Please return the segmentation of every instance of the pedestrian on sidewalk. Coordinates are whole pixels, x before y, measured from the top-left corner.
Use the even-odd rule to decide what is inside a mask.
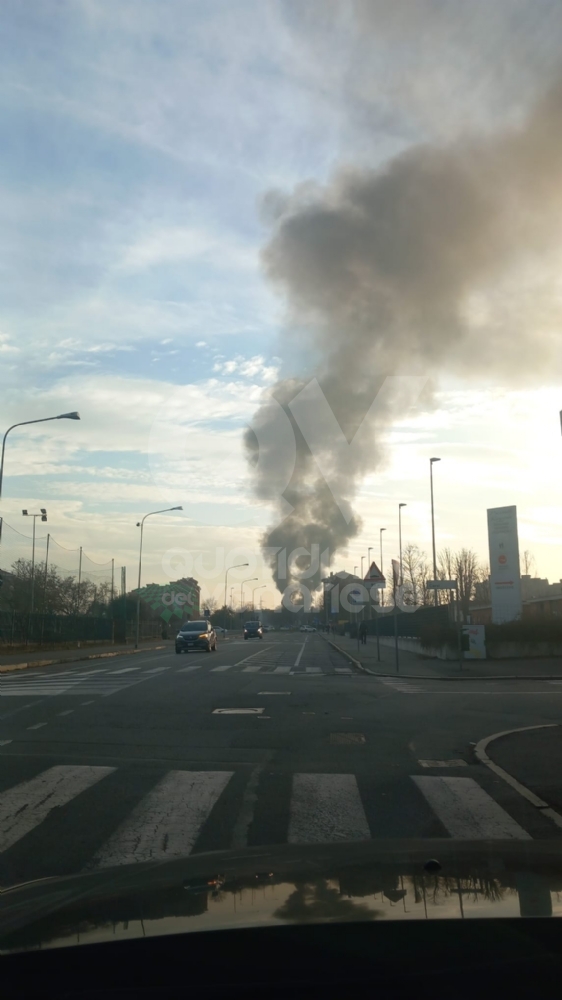
[[[359,626],[359,633],[361,644],[366,644],[367,640],[367,625],[365,621],[362,621]]]

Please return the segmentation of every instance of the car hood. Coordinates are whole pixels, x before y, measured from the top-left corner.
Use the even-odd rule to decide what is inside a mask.
[[[202,854],[184,859],[128,866],[9,887],[0,890],[0,953],[146,936],[238,927],[337,921],[456,919],[479,917],[562,916],[562,856],[559,842],[453,842],[442,839],[419,841],[385,841],[330,845],[288,846]]]

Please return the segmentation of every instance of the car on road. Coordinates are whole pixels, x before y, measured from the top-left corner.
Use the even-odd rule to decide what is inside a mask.
[[[244,639],[256,638],[263,639],[263,630],[260,621],[250,621],[245,623],[244,628]]]
[[[304,625],[300,627],[299,631],[302,632],[311,633],[316,632],[316,628],[306,625]]]
[[[228,629],[226,629],[220,626],[214,626],[215,631],[217,634],[226,635],[228,634]]]
[[[176,637],[175,644],[176,655],[191,650],[204,650],[207,652],[216,651],[217,647],[217,634],[210,621],[206,620],[198,620],[194,621],[189,621],[182,625]]]
[[[281,626],[279,630],[280,631],[291,631],[291,627],[289,626]]]
[[[262,631],[265,632],[270,632],[275,631],[275,626],[271,625],[262,625]]]

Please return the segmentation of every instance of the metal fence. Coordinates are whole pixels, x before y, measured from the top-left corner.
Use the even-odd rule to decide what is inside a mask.
[[[396,634],[400,637],[419,638],[426,627],[447,627],[452,622],[451,605],[441,605],[436,607],[422,606],[411,612],[397,611]],[[376,613],[376,621],[375,617],[365,622],[368,634],[372,635],[376,634],[378,621],[378,632],[380,636],[393,636],[395,632],[395,617],[393,608],[389,608],[387,613]],[[340,632],[349,631],[354,635],[357,625],[355,618],[340,628]]]
[[[20,613],[12,611],[0,611],[0,646],[16,646],[34,644],[39,646],[81,642],[126,642],[135,638],[135,621],[103,617]],[[162,634],[162,620],[140,621],[140,639],[159,638]]]

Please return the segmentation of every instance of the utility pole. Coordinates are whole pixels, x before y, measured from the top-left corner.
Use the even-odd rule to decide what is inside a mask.
[[[430,481],[431,503],[432,540],[433,566],[433,571],[434,581],[437,581],[437,570],[436,554],[435,531],[434,508],[433,477],[433,464],[440,461],[441,459],[437,457],[430,457]],[[438,606],[438,592],[435,588],[435,606]]]

